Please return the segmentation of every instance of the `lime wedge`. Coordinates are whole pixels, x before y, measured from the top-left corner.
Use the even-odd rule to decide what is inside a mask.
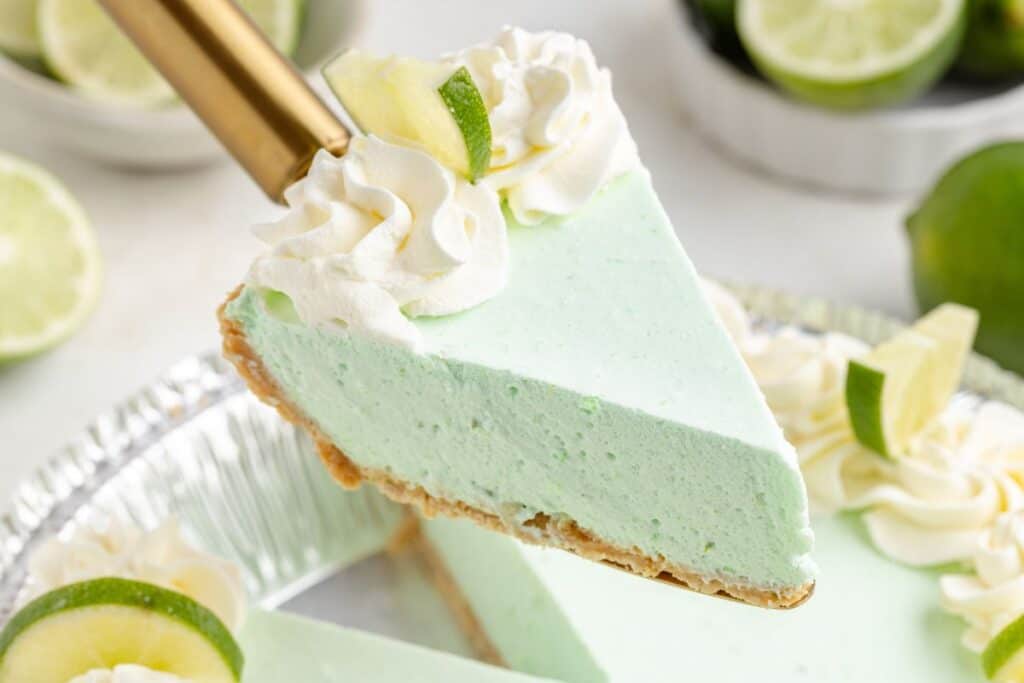
[[[0,361],[32,355],[56,345],[77,329],[93,308],[101,287],[101,262],[95,238],[83,210],[57,179],[40,168],[10,156],[0,155],[0,307]]]
[[[0,50],[7,53],[20,58],[31,58],[38,57],[41,52],[36,25],[36,17],[38,0],[3,0],[0,4]]]
[[[741,40],[760,71],[771,80],[798,98],[817,105],[836,109],[855,110],[890,105],[912,98],[932,85],[950,66],[962,41],[966,23],[965,0],[740,0],[737,10],[737,23]]]
[[[213,613],[184,595],[149,584],[117,578],[104,578],[68,585],[46,594],[24,607],[0,633],[0,683],[63,683],[94,669],[110,669],[118,665],[135,664],[177,676],[195,683],[236,683],[241,677],[243,654],[230,632]]]
[[[982,653],[982,662],[983,668],[988,678],[999,683],[1024,683],[1024,615],[1007,626],[995,636]]]
[[[127,37],[123,35],[96,0],[39,0],[38,27],[45,60],[55,75],[83,93],[107,101],[142,107],[159,106],[174,101],[174,91]],[[276,46],[288,55],[297,45],[303,13],[302,0],[240,0],[239,5],[245,9]]]
[[[941,412],[958,387],[963,368],[977,329],[978,318],[975,310],[953,304],[945,304],[918,321],[914,326],[875,348],[869,355],[849,362],[845,391],[852,427],[859,442],[880,454],[890,457],[897,457],[904,452],[911,438]]]
[[[453,65],[395,57],[377,58],[352,49],[329,62],[324,70],[325,78],[353,121],[364,133],[376,135],[391,142],[419,148],[431,154],[444,165],[474,181],[489,168],[491,149],[491,132],[487,109],[480,93],[467,70]]]

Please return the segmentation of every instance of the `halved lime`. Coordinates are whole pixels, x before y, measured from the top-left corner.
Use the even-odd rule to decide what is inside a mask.
[[[184,595],[149,584],[118,578],[103,578],[62,587],[44,595],[23,608],[0,633],[0,683],[64,683],[93,669],[109,669],[122,664],[136,664],[175,675],[195,683],[235,683],[241,679],[243,654],[229,631],[212,612]]]
[[[737,10],[738,30],[744,45],[760,71],[767,77],[800,99],[829,108],[855,110],[889,105],[912,98],[932,85],[948,68],[954,59],[964,35],[966,0],[740,0]]]
[[[38,57],[41,52],[36,24],[36,17],[38,0],[3,0],[0,4],[0,50],[7,53],[20,58],[31,58]]]
[[[867,356],[849,362],[845,391],[852,427],[859,442],[880,454],[890,457],[897,457],[904,453],[911,439],[944,409],[959,384],[964,364],[976,333],[978,317],[975,310],[953,304],[945,304],[918,321],[914,326],[877,347]]]
[[[1007,626],[995,636],[982,653],[982,660],[983,668],[988,678],[999,683],[1024,683],[1024,615]]]
[[[80,326],[95,304],[101,287],[101,261],[95,238],[84,211],[57,179],[37,166],[10,156],[0,155],[0,362],[31,355],[49,348],[63,340]]]
[[[122,33],[96,0],[39,0],[38,27],[45,60],[56,76],[85,94],[109,101],[144,107],[158,106],[174,100],[174,91],[129,39]],[[302,0],[239,0],[240,6],[245,9],[276,46],[288,55],[297,45],[303,13]]]
[[[274,46],[286,56],[292,56],[298,48],[305,16],[306,0],[236,0],[240,6],[263,32]]]
[[[473,180],[484,174],[489,167],[491,150],[491,132],[487,108],[467,69],[453,65],[395,57],[377,58],[352,49],[333,60],[324,68],[324,77],[354,122],[364,133],[373,134],[394,143],[417,147],[431,154],[444,165]]]

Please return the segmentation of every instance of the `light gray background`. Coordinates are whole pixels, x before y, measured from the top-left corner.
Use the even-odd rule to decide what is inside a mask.
[[[615,73],[615,89],[662,199],[684,244],[699,269],[710,275],[878,308],[907,318],[913,315],[906,245],[901,224],[914,198],[879,200],[825,194],[759,175],[720,155],[691,129],[677,107],[669,83],[669,45],[677,12],[671,0],[372,0],[358,43],[377,52],[402,52],[427,57],[489,38],[506,22],[531,29],[562,28],[590,40],[600,60]],[[0,148],[37,161],[61,176],[82,202],[96,226],[107,267],[105,287],[97,313],[71,342],[40,358],[0,370],[0,501],[38,464],[108,406],[146,384],[182,356],[219,345],[214,309],[243,275],[258,246],[247,225],[279,213],[230,162],[198,170],[160,174],[111,169],[26,140],[23,130],[0,130]]]

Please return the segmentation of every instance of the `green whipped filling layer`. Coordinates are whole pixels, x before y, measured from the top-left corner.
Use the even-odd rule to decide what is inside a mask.
[[[769,588],[801,587],[814,577],[805,493],[791,448],[785,443],[749,373],[702,295],[696,273],[676,239],[645,174],[635,173],[620,179],[571,218],[529,227],[510,225],[511,269],[509,286],[496,298],[463,314],[416,321],[432,350],[423,356],[367,338],[297,323],[283,297],[248,288],[227,309],[287,396],[360,466],[388,472],[439,497],[461,501],[522,523],[538,513],[567,516],[602,539],[731,581]]]
[[[897,565],[871,548],[858,517],[849,514],[815,520],[817,558],[822,568],[814,598],[795,611],[773,612],[697,595],[648,581],[556,551],[526,545],[463,520],[437,519],[423,521],[425,536],[445,562],[490,640],[513,669],[575,683],[699,681],[746,683],[750,681],[856,683],[891,681],[903,683],[982,683],[984,677],[976,658],[958,644],[960,624],[935,606],[935,580],[940,570],[925,571]]]
[[[367,633],[277,612],[253,610],[238,638],[247,659],[242,683],[336,683],[342,681],[384,683],[461,683],[527,683],[541,679],[489,666],[463,658]]]

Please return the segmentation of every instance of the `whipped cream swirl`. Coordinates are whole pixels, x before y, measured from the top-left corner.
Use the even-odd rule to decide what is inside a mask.
[[[856,340],[840,334],[810,335],[791,326],[773,333],[756,335],[749,339],[741,350],[771,409],[787,437],[795,446],[834,432],[848,429],[849,421],[845,401],[845,379],[848,359],[865,354],[869,347]]]
[[[492,189],[463,181],[424,152],[390,144],[372,136],[354,138],[342,159],[320,150],[307,176],[285,192],[289,210],[281,220],[254,228],[255,234],[271,248],[250,267],[248,283],[287,293],[304,323],[346,329],[422,352],[422,335],[408,317],[445,315],[469,309],[496,295],[506,284],[508,267],[507,235],[498,197]]]
[[[998,633],[1024,613],[1024,510],[1000,515],[993,527],[980,534],[972,559],[976,575],[945,575],[940,580],[943,608],[964,618],[969,624],[962,638],[963,645],[974,652],[981,652]]]
[[[550,215],[567,215],[579,209],[614,177],[641,167],[636,148],[623,115],[613,97],[610,71],[599,68],[588,43],[568,34],[555,32],[531,33],[507,26],[493,43],[473,47],[447,57],[448,62],[468,67],[489,111],[492,134],[491,170],[482,182],[500,191],[518,222],[532,225]]]
[[[155,671],[146,667],[132,664],[117,665],[112,669],[95,669],[72,679],[69,683],[190,683],[190,679],[185,679],[168,673]]]
[[[39,548],[29,561],[29,600],[68,584],[104,577],[117,577],[137,580],[161,586],[187,595],[215,613],[230,630],[237,632],[246,616],[246,596],[241,571],[235,564],[194,548],[183,537],[176,521],[169,520],[152,532],[144,532],[133,525],[113,519],[104,530],[82,526],[67,540],[51,539]]]
[[[736,346],[742,349],[752,334],[752,327],[749,315],[746,310],[736,297],[724,287],[716,282],[707,278],[701,277],[700,282],[705,297],[712,307],[726,331]]]
[[[861,491],[851,494],[850,507],[867,508],[864,519],[874,543],[890,557],[913,566],[924,566],[970,560],[980,536],[993,526],[1001,514],[1024,507],[1024,414],[1005,404],[990,402],[977,407],[954,402],[922,432],[913,439],[907,453],[893,461],[876,457],[874,471],[875,483],[865,478]]]

